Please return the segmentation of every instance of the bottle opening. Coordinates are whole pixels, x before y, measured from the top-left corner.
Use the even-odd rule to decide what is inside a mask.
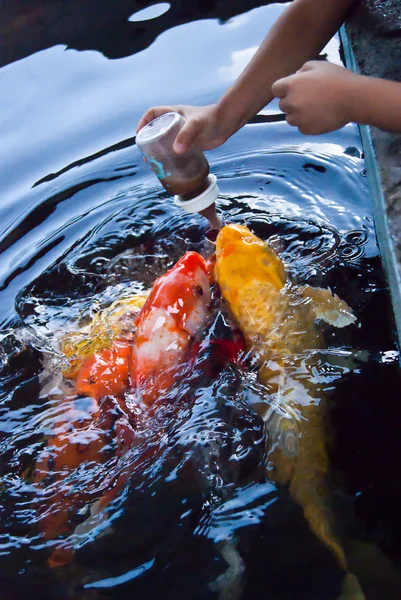
[[[214,202],[213,204],[209,206],[200,212],[201,215],[207,219],[210,225],[213,230],[220,230],[222,227],[222,220],[216,210],[216,206]]]

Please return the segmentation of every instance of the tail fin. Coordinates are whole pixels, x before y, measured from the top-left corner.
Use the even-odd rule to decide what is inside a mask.
[[[365,596],[362,590],[356,577],[349,573],[345,577],[343,583],[341,597],[337,600],[365,600]]]

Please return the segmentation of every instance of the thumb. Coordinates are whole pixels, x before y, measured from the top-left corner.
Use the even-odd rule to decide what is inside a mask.
[[[290,77],[286,77],[276,81],[272,86],[271,90],[273,94],[276,98],[283,98],[287,95],[289,87],[289,81]]]
[[[178,134],[174,143],[173,149],[177,154],[181,154],[188,150],[194,143],[201,133],[204,128],[203,120],[195,117],[189,119],[184,125]]]

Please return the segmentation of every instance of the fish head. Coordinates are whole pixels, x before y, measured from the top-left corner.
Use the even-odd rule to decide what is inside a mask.
[[[241,289],[252,281],[270,284],[274,289],[279,290],[284,286],[286,279],[286,273],[283,263],[275,251],[253,233],[245,226],[237,224],[229,224],[222,228],[218,235],[216,243],[216,277],[225,299],[230,303],[235,300],[236,295],[241,293]]]
[[[282,289],[286,280],[286,272],[282,261],[273,249],[255,235],[245,226],[234,224],[226,225],[219,233],[216,242],[216,260],[215,275],[222,295],[246,339],[248,348],[256,348],[273,328],[283,305],[282,298]]]
[[[150,312],[169,315],[170,326],[191,336],[195,333],[207,315],[211,294],[210,278],[208,272],[208,267],[204,258],[196,252],[188,252],[166,273],[157,280],[140,314],[140,320],[147,320]]]

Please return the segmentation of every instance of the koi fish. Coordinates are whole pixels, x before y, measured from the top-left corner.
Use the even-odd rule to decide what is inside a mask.
[[[349,573],[344,551],[334,532],[333,515],[327,504],[328,490],[325,481],[328,470],[328,459],[325,446],[324,424],[321,398],[311,382],[313,378],[312,368],[307,359],[314,350],[324,347],[322,337],[314,322],[319,318],[337,327],[346,327],[356,320],[349,306],[329,290],[293,285],[288,281],[284,264],[276,253],[244,225],[226,225],[217,236],[215,274],[223,297],[245,337],[248,350],[258,362],[260,379],[274,400],[262,410],[269,434],[270,443],[268,475],[283,485],[289,485],[290,493],[303,510],[304,515],[312,531],[331,551],[346,574],[344,582],[342,599],[363,600],[364,596],[355,576]]]
[[[99,311],[89,323],[79,328],[79,330],[67,333],[60,339],[60,350],[67,360],[62,369],[63,377],[69,379],[76,379],[85,360],[91,357],[96,353],[111,348],[115,339],[122,340],[131,344],[135,331],[135,322],[148,296],[148,293],[139,293],[127,298],[119,299],[103,310]]]
[[[84,361],[78,373],[76,388],[78,393],[91,396],[98,399],[107,394],[119,395],[130,387],[141,399],[147,405],[172,385],[177,368],[185,354],[189,341],[207,315],[210,298],[210,286],[206,261],[196,252],[188,252],[173,267],[156,281],[134,324],[135,330],[132,343],[115,339],[110,348],[103,349]]]
[[[104,463],[109,457],[106,447],[112,436],[116,439],[120,454],[126,450],[135,437],[135,430],[130,426],[134,417],[127,408],[123,394],[130,390],[144,411],[175,383],[191,340],[207,316],[211,292],[206,261],[196,252],[188,252],[166,273],[157,280],[144,304],[143,297],[129,299],[107,311],[108,316],[114,315],[111,331],[116,336],[110,340],[101,324],[106,320],[101,318],[89,326],[89,331],[96,331],[99,336],[83,346],[81,336],[69,336],[63,343],[73,361],[72,373],[76,373],[76,393],[93,401],[85,410],[80,410],[80,398],[68,398],[63,414],[55,426],[56,434],[50,438],[37,463],[34,481],[43,488],[49,485],[55,490],[50,499],[52,506],[46,506],[41,522],[46,539],[55,540],[68,534],[70,512],[89,500],[87,489],[75,492],[68,483],[74,471],[86,461]],[[60,566],[71,560],[71,552],[62,545],[53,552],[49,562],[53,566]],[[106,397],[114,397],[114,419],[104,411]],[[132,311],[142,303],[142,308],[134,321]],[[99,348],[92,356],[85,358],[89,348]],[[74,339],[79,342],[74,348]]]
[[[90,503],[99,495],[98,480],[88,481],[81,468],[92,469],[97,464],[101,464],[115,456],[121,456],[135,442],[135,432],[130,425],[129,419],[117,400],[107,397],[98,402],[91,398],[65,397],[58,415],[53,417],[52,428],[54,434],[48,439],[48,443],[39,456],[34,475],[34,483],[40,487],[43,500],[41,507],[39,525],[46,540],[55,540],[54,547],[48,562],[51,567],[63,566],[72,560],[72,548],[62,542],[70,533],[71,524],[70,517],[74,518],[79,510],[85,509],[85,505]],[[81,483],[84,475],[85,484]]]
[[[132,388],[140,395],[143,402],[148,406],[174,383],[177,373],[177,368],[185,356],[189,343],[207,316],[211,294],[207,263],[197,252],[188,252],[177,263],[175,267],[159,278],[155,284],[137,320],[130,370]]]
[[[138,552],[141,557],[157,547],[158,564],[154,569],[171,560],[177,546],[190,531],[213,538],[213,512],[234,496],[238,487],[252,485],[263,477],[265,442],[263,421],[248,402],[242,388],[245,348],[245,343],[241,332],[229,316],[216,308],[198,330],[185,357],[185,373],[178,383],[178,387],[169,391],[170,407],[163,396],[149,407],[142,447],[137,445],[120,463],[126,465],[117,481],[117,486],[123,485],[127,492],[117,511],[121,516],[106,536],[95,536],[96,553],[110,553],[110,548],[126,547],[126,531],[136,531],[135,536],[130,536],[127,552],[132,556]],[[227,565],[226,569],[216,580],[207,584],[215,592],[219,593],[218,598],[237,599],[242,588],[244,564],[238,550],[235,537],[227,532],[226,539],[219,538],[215,548]],[[105,524],[111,514],[102,510],[105,506],[102,499],[90,517],[75,532],[86,535],[99,525],[99,519]],[[90,541],[86,556],[91,560]]]

